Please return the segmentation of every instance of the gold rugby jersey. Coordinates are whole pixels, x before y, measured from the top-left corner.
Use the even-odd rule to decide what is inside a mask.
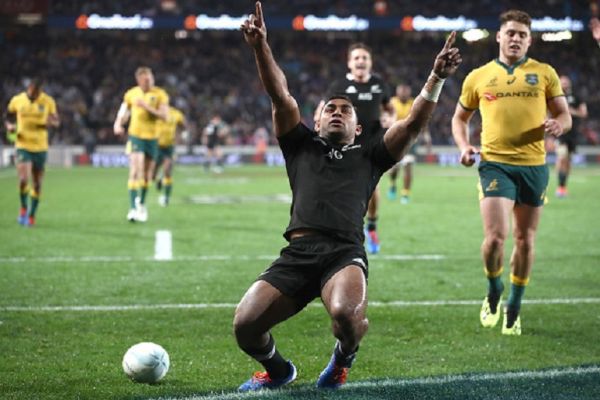
[[[482,121],[481,146],[481,160],[493,161],[516,165],[543,165],[545,161],[544,134],[543,123],[547,116],[547,99],[564,95],[556,71],[549,65],[526,57],[513,66],[509,66],[496,59],[472,71],[465,79],[459,101],[463,108],[470,110],[480,109]]]
[[[36,99],[32,101],[28,96],[26,92],[22,92],[11,99],[8,105],[8,112],[17,114],[17,137],[15,147],[32,152],[42,152],[48,150],[48,133],[47,126],[48,116],[57,113],[57,109],[55,101],[51,96],[42,91]]]

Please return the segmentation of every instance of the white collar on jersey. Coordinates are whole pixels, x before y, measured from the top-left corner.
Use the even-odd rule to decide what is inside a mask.
[[[347,73],[346,76],[346,78],[347,80],[357,82],[354,78],[354,77],[351,73]],[[371,78],[371,74],[370,73],[367,77],[366,81],[364,83],[368,82]]]

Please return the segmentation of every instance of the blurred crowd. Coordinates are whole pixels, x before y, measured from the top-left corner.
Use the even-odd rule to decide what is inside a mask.
[[[41,73],[46,79],[45,90],[57,99],[62,126],[50,136],[53,144],[84,144],[91,149],[94,145],[119,143],[111,129],[125,90],[135,85],[134,72],[137,66],[148,65],[154,70],[157,84],[167,90],[171,98],[171,103],[182,110],[190,122],[192,134],[188,144],[199,144],[202,129],[214,114],[220,114],[229,125],[231,144],[253,144],[271,130],[270,100],[260,85],[252,53],[238,32],[193,32],[187,38],[177,39],[172,31],[134,32],[46,31],[40,28],[5,34],[0,38],[0,104],[3,112],[10,97],[23,89],[27,77]],[[389,32],[369,32],[340,34],[272,31],[269,37],[275,56],[287,76],[291,92],[298,99],[305,122],[311,127],[313,112],[332,79],[346,74],[346,51],[349,44],[356,41],[365,42],[373,48],[374,68],[392,87],[401,83],[409,84],[416,96],[431,69],[432,60],[444,41],[444,34]],[[530,50],[529,56],[553,65],[558,73],[570,75],[576,93],[587,102],[591,116],[581,127],[585,132],[580,136],[582,143],[597,144],[600,110],[600,50],[587,31],[575,34],[571,41],[553,43],[541,41],[537,35]],[[460,91],[462,80],[471,69],[497,57],[498,48],[492,33],[486,40],[474,43],[458,41],[464,60],[459,73],[448,81],[430,125],[433,144],[452,144],[450,122]],[[90,7],[108,2],[85,2]],[[130,2],[110,3],[124,6]],[[317,7],[317,1],[305,1]],[[269,143],[275,143],[270,134]]]

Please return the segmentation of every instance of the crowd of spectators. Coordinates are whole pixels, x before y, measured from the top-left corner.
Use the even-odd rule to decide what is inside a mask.
[[[171,96],[171,103],[183,111],[191,123],[193,144],[199,143],[202,129],[213,114],[219,113],[230,126],[231,141],[235,144],[253,144],[256,136],[261,136],[265,129],[270,132],[270,101],[259,82],[252,54],[238,32],[195,32],[185,39],[176,39],[172,31],[136,32],[77,32],[62,30],[47,32],[41,29],[4,34],[0,39],[0,108],[4,109],[10,97],[23,89],[26,77],[41,73],[46,80],[45,90],[57,99],[62,126],[51,134],[52,144],[83,144],[91,148],[97,144],[114,144],[120,141],[112,134],[112,125],[124,92],[128,88],[135,85],[134,72],[139,65],[149,65],[155,72],[157,85],[164,87]],[[346,73],[346,49],[353,41],[363,41],[373,48],[374,70],[392,85],[408,83],[417,95],[430,70],[433,58],[444,41],[443,34],[375,32],[337,34],[275,31],[269,37],[275,56],[286,73],[292,94],[298,99],[305,122],[312,127],[312,113],[332,79]],[[581,32],[569,41],[556,43],[544,42],[536,37],[529,56],[553,65],[559,73],[570,75],[578,94],[587,101],[591,117],[582,127],[588,132],[580,136],[583,142],[594,143],[594,132],[599,132],[600,98],[600,51],[588,32]],[[458,42],[465,60],[457,75],[448,81],[430,125],[433,144],[452,144],[450,122],[464,76],[472,69],[496,57],[498,50],[493,34],[486,40],[470,44],[462,40]]]

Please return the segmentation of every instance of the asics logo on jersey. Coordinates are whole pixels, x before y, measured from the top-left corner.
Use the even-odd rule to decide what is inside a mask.
[[[497,179],[493,179],[486,188],[486,192],[494,191],[498,191],[499,190],[498,186],[498,182]]]
[[[517,78],[515,77],[517,76],[513,76],[513,77],[508,80],[507,79],[507,84],[509,84],[509,85],[515,82]]]

